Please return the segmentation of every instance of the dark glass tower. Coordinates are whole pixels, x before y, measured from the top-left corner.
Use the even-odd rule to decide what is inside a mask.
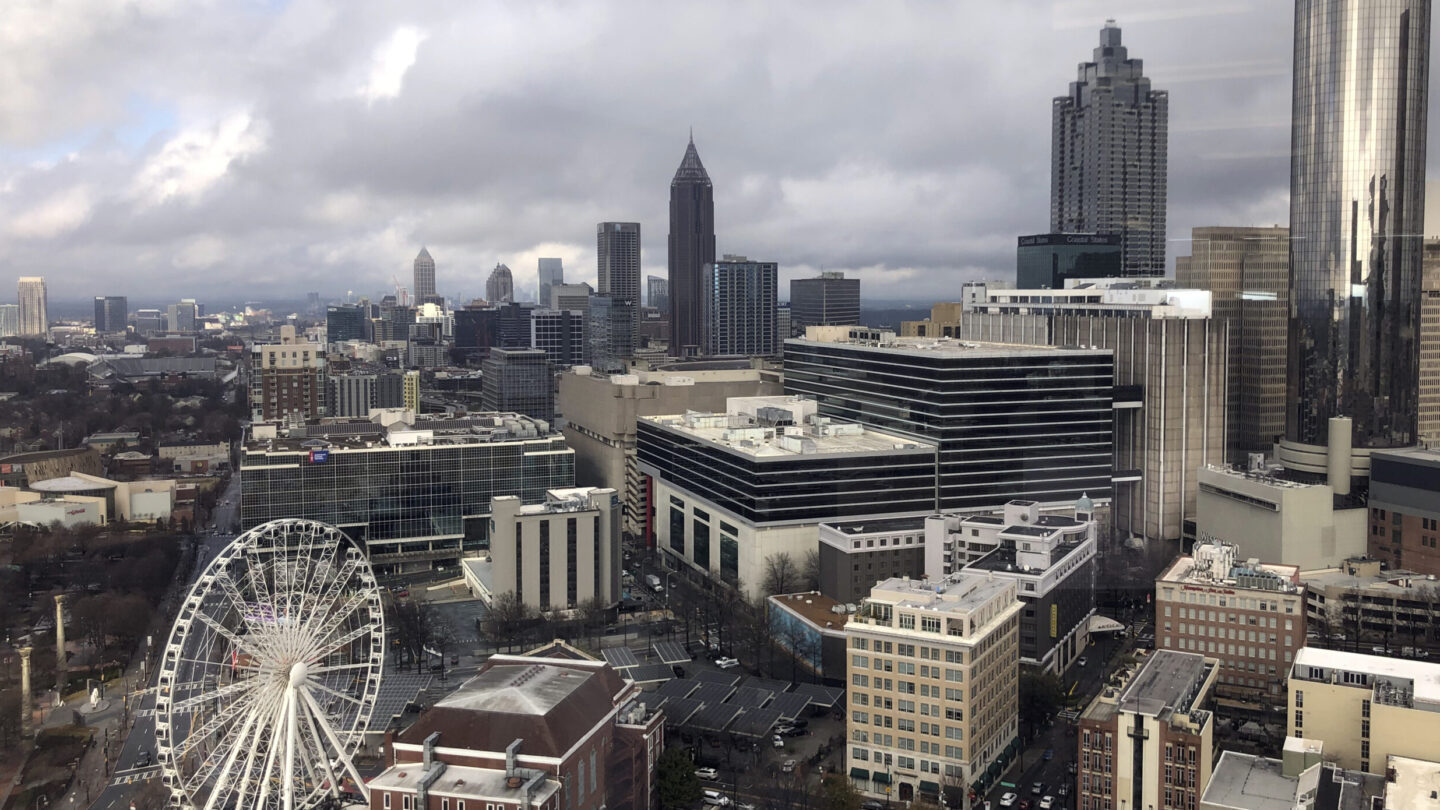
[[[711,181],[696,151],[692,136],[671,185],[668,260],[671,330],[670,354],[674,356],[684,356],[698,353],[703,341],[702,287],[704,266],[714,262],[716,253],[713,190]]]
[[[1068,95],[1055,98],[1052,104],[1052,156],[1051,229],[1052,233],[1119,234],[1122,241],[1122,277],[1165,275],[1168,127],[1168,92],[1152,89],[1141,60],[1128,58],[1127,48],[1121,45],[1121,29],[1110,19],[1100,31],[1100,44],[1093,52],[1093,61],[1079,63],[1077,80],[1071,83]]]
[[[625,306],[632,320],[628,328],[622,326],[620,333],[615,335],[615,348],[620,352],[619,357],[628,358],[633,354],[641,307],[641,230],[639,222],[602,222],[597,225],[597,294],[610,297],[615,303]]]
[[[1296,0],[1295,19],[1290,236],[1290,302],[1286,436],[1289,443],[1326,446],[1328,418],[1343,416],[1353,419],[1353,443],[1358,449],[1410,445],[1417,439],[1420,294],[1428,95],[1430,6],[1429,0]]]

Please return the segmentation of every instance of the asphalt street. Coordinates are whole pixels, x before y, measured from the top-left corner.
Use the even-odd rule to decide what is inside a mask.
[[[127,810],[129,803],[139,795],[147,780],[159,778],[160,770],[152,765],[139,767],[142,756],[148,754],[153,764],[155,753],[154,717],[155,697],[153,692],[154,672],[147,668],[147,688],[141,693],[128,696],[128,707],[134,716],[134,724],[120,749],[109,783],[90,805],[95,810]],[[186,589],[216,554],[235,538],[233,530],[238,523],[240,484],[236,474],[221,496],[213,513],[212,526],[205,529],[198,545],[192,578]],[[153,637],[154,649],[151,658],[164,646],[169,630],[168,625]],[[168,602],[163,606],[167,616],[176,603]],[[185,596],[182,591],[176,594],[177,599]]]

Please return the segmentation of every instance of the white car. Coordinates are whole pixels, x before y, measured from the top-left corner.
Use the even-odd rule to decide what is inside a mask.
[[[730,798],[715,790],[704,790],[702,795],[704,803],[709,806],[726,807],[731,804]]]
[[[778,735],[772,735],[771,742],[773,747],[779,749],[784,749],[784,742],[782,736]]]
[[[723,670],[727,670],[740,665],[738,659],[728,657],[718,659],[715,663],[717,667]]]
[[[784,761],[781,769],[783,773],[793,773],[796,767],[796,760],[792,759],[788,759]]]
[[[1038,807],[1042,810],[1051,810],[1054,806],[1055,798],[1050,795],[1046,795],[1041,798]]]
[[[718,771],[714,768],[707,767],[696,769],[694,773],[696,777],[703,780],[716,780],[718,777]]]
[[[1013,807],[1015,804],[1018,798],[1016,794],[1012,792],[1007,792],[1000,797],[1000,807]]]

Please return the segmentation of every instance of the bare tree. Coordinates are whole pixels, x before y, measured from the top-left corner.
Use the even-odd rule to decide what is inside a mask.
[[[427,648],[438,649],[441,622],[434,608],[427,603],[411,600],[395,604],[392,616],[395,635],[403,652],[408,653],[418,670],[423,668],[425,652]]]
[[[781,594],[795,592],[801,583],[801,573],[794,560],[788,553],[778,552],[766,557],[764,562],[765,566],[765,574],[762,587],[766,594]]]
[[[593,643],[598,634],[599,629],[605,625],[609,618],[609,609],[597,598],[591,598],[580,603],[576,608],[584,629],[589,633]]]
[[[821,559],[818,547],[807,550],[804,557],[802,578],[804,590],[820,590]]]
[[[508,651],[521,641],[521,635],[538,617],[538,612],[526,604],[511,590],[496,596],[490,607],[484,625],[484,633],[498,650],[502,642]]]

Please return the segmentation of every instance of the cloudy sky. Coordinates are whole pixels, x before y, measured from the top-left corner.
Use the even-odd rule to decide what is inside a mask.
[[[642,222],[645,272],[665,276],[668,186],[691,128],[715,187],[718,250],[780,262],[783,280],[825,268],[860,274],[866,299],[947,298],[966,279],[1013,276],[1015,236],[1047,230],[1051,97],[1064,93],[1107,16],[1117,18],[1131,53],[1170,97],[1169,238],[1180,241],[1197,225],[1285,223],[1287,218],[1292,3],[1281,0],[1114,0],[902,2],[457,2],[344,0],[6,0],[0,19],[0,279],[34,273],[48,277],[52,300],[125,293],[138,302],[194,296],[211,301],[393,292],[392,275],[409,286],[411,261],[422,243],[435,255],[440,292],[458,299],[482,295],[485,274],[502,261],[533,291],[537,256],[562,256],[568,280],[594,280],[594,223],[611,219]],[[1188,255],[1189,242],[1172,241],[1169,256]]]

